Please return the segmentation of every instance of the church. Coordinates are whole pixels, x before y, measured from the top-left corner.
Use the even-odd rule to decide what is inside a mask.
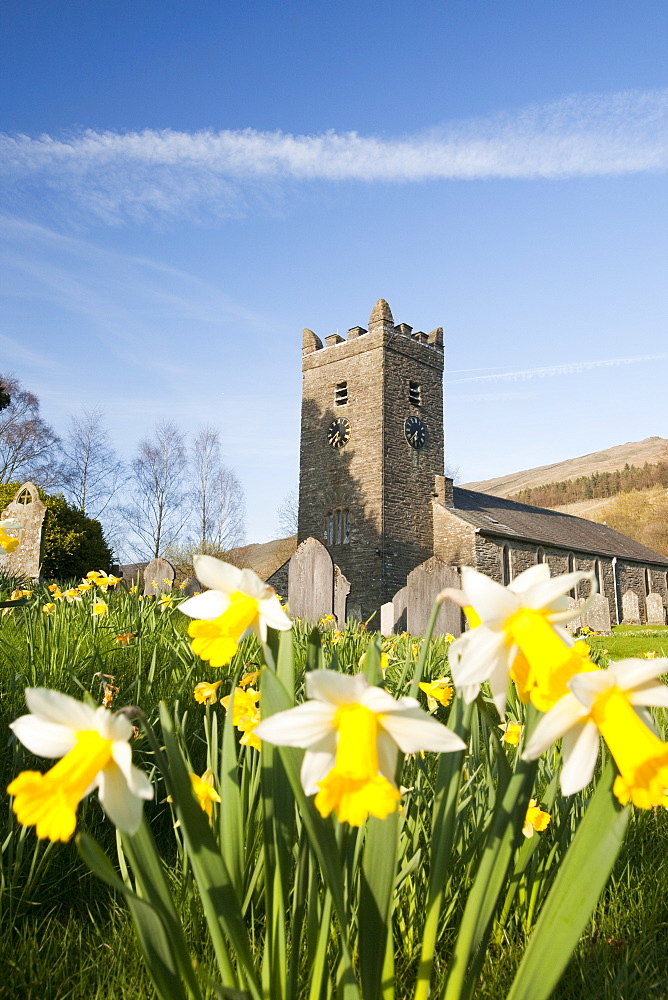
[[[546,562],[555,576],[575,569],[593,571],[613,624],[628,621],[663,623],[668,599],[668,559],[606,526],[577,517],[455,487],[445,473],[443,410],[444,347],[442,327],[426,333],[394,320],[388,303],[380,298],[373,307],[367,328],[353,326],[345,337],[333,333],[322,341],[311,329],[303,330],[303,387],[301,427],[298,544],[314,538],[325,547],[348,588],[346,615],[366,620],[395,599],[413,570],[435,557],[448,567],[472,566],[505,584],[536,562]],[[284,591],[287,563],[270,581]]]

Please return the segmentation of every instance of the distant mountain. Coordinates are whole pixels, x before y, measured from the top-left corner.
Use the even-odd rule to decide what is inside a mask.
[[[510,497],[515,495],[521,490],[590,475],[597,472],[611,472],[623,469],[627,463],[639,467],[668,460],[668,440],[660,437],[651,437],[638,442],[630,442],[601,451],[556,463],[518,472],[488,480],[461,484],[464,488],[502,497]],[[572,505],[568,505],[568,512],[587,517],[587,513],[569,509]]]

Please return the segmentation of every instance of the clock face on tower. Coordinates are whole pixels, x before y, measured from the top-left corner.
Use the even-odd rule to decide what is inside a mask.
[[[327,430],[327,441],[334,449],[339,449],[345,446],[351,437],[351,426],[349,421],[345,418],[337,418],[331,422]]]
[[[415,449],[419,449],[424,446],[426,439],[426,427],[420,418],[414,415],[412,415],[405,419],[404,430],[405,436],[409,444]]]

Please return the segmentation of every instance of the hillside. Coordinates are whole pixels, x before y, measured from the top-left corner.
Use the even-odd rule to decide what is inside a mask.
[[[521,490],[590,475],[596,472],[612,472],[623,469],[626,464],[638,466],[642,466],[646,463],[653,464],[668,460],[668,440],[660,437],[651,437],[638,442],[630,442],[601,451],[556,463],[514,473],[488,480],[461,484],[465,488],[502,497],[511,497]],[[590,516],[577,510],[579,516]],[[569,514],[576,511],[568,509]]]

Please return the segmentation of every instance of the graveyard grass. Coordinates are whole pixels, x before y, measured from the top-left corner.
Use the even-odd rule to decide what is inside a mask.
[[[69,601],[63,595],[77,583],[63,583],[55,594],[41,585],[15,598],[15,606],[0,611],[0,713],[3,735],[0,773],[3,791],[19,771],[30,766],[45,771],[49,763],[31,757],[15,740],[7,740],[7,724],[25,712],[24,687],[45,686],[100,704],[106,694],[115,707],[138,705],[159,732],[159,701],[173,709],[178,739],[193,772],[201,776],[210,762],[214,731],[220,746],[230,730],[222,704],[199,705],[192,696],[196,683],[221,680],[217,698],[229,696],[239,678],[260,668],[262,653],[256,638],[245,639],[230,667],[214,670],[193,655],[187,635],[188,619],[177,610],[182,597],[175,589],[171,602],[113,588],[83,590]],[[19,828],[5,798],[0,828],[0,997],[22,1000],[134,1000],[155,995],[131,921],[120,894],[109,889],[84,865],[75,843],[51,844],[36,840],[34,830]],[[668,922],[668,811],[632,811],[627,836],[609,882],[552,997],[561,1000],[643,1000],[668,997],[668,954],[664,933]],[[572,813],[559,804],[554,788],[539,789],[553,816],[549,828],[525,843],[526,869],[505,886],[475,993],[476,1000],[501,1000],[510,990],[554,856],[592,791],[573,797]],[[414,796],[405,815],[409,841],[400,876],[403,881],[394,916],[396,998],[413,996],[419,945],[417,929],[426,910],[425,817],[412,805],[430,794],[437,763],[419,756],[407,762],[402,779]],[[473,878],[471,848],[477,825],[487,821],[488,761],[503,754],[514,767],[515,749],[501,745],[490,701],[471,729],[473,742],[461,796],[476,803],[455,847],[460,861],[447,879],[452,901],[444,900],[442,928],[435,949],[433,996],[439,997],[462,908],[462,890]],[[294,666],[299,702],[305,667],[330,666],[354,674],[369,649],[379,671],[382,652],[386,653],[388,686],[407,694],[422,647],[420,637],[400,636],[385,640],[351,622],[340,632],[332,622],[322,622],[319,643],[300,622],[294,625]],[[148,739],[141,733],[133,745],[135,760],[158,784],[156,799],[146,810],[192,955],[213,974],[216,962],[201,903],[193,890],[193,872],[173,828],[174,817],[167,793],[152,767],[155,758]],[[668,630],[618,628],[609,636],[587,636],[597,663],[648,653],[668,655]],[[93,836],[125,880],[130,880],[115,832],[93,795],[79,806],[77,830]],[[263,899],[264,870],[259,860],[254,870],[245,872],[251,948],[261,950],[264,932]],[[328,918],[313,898],[318,882],[312,869],[301,891],[309,898],[302,933],[313,944]],[[448,642],[434,638],[425,653],[424,680],[448,676]],[[262,822],[257,820],[244,832],[250,857],[262,858]],[[255,781],[262,751],[239,748],[247,780]],[[341,826],[339,847],[348,836],[348,873],[353,874],[355,839]],[[521,719],[521,706],[511,700],[506,719]],[[450,707],[436,706],[436,718],[447,723]],[[15,584],[6,580],[0,598],[7,601]],[[94,616],[92,606],[102,598],[107,613]],[[337,955],[335,938],[324,942],[330,957]],[[258,810],[257,789],[243,791]],[[305,982],[298,996],[316,998]],[[666,734],[661,711],[656,717],[661,734]],[[205,997],[233,996],[210,989]]]

